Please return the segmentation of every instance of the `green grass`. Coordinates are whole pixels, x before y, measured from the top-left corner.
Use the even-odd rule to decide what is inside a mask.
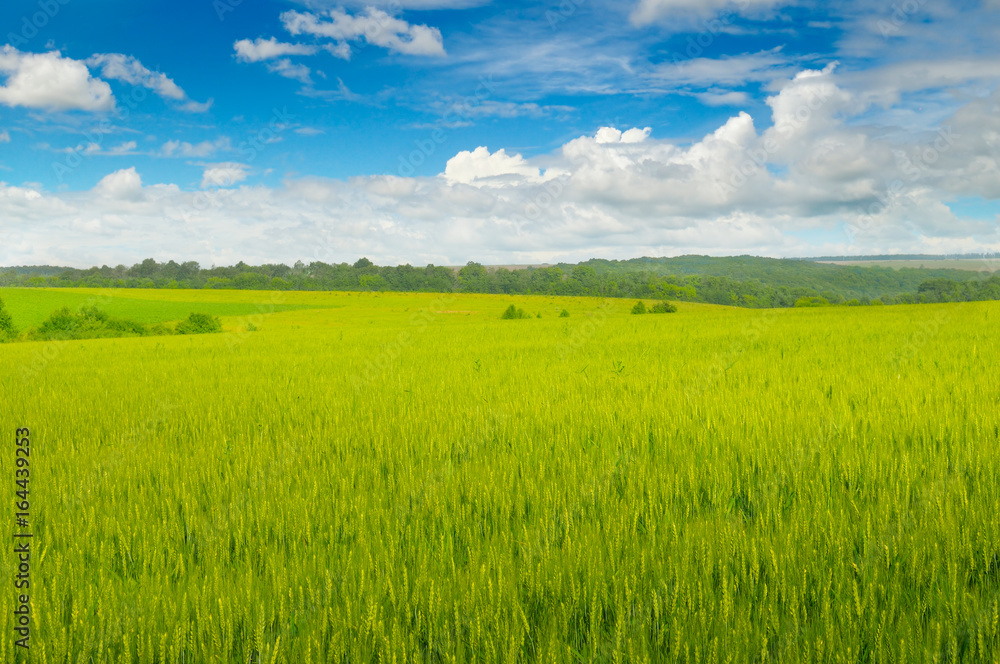
[[[32,428],[33,601],[36,619],[31,661],[160,662],[826,662],[993,662],[1000,654],[1000,460],[998,303],[757,311],[684,304],[671,316],[630,316],[631,301],[519,297],[289,293],[286,303],[330,306],[265,315],[259,332],[247,333],[240,319],[224,319],[224,334],[0,345],[0,423]],[[0,595],[4,635],[10,635],[13,591]],[[510,303],[543,319],[500,320]],[[228,304],[250,303],[261,294],[230,293]],[[10,448],[1,471],[13,477]],[[9,636],[2,657],[14,658]]]
[[[271,304],[271,293],[242,294],[241,301],[227,301],[226,294],[214,293],[200,297],[200,291],[178,291],[184,299],[179,300],[151,298],[144,293],[111,289],[47,289],[5,288],[0,290],[0,297],[13,317],[15,326],[20,329],[36,326],[49,317],[52,312],[64,306],[76,311],[82,306],[95,305],[115,318],[125,318],[146,324],[181,320],[194,311],[201,311],[218,316],[246,316],[254,314],[262,307],[267,311],[291,311],[318,306],[307,304]]]

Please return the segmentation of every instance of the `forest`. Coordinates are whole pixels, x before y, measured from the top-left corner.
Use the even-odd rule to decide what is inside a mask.
[[[746,256],[734,257],[683,256],[676,258],[641,258],[622,261],[595,259],[579,263],[526,268],[488,267],[472,261],[460,268],[440,266],[378,266],[365,257],[351,263],[328,264],[323,262],[251,265],[241,262],[233,266],[203,268],[196,261],[159,263],[153,257],[128,267],[123,265],[79,269],[48,266],[0,268],[0,287],[64,287],[336,291],[449,292],[660,299],[720,304],[753,308],[773,308],[801,306],[890,304],[1000,300],[1000,275],[964,270],[829,265],[800,259],[775,259]]]

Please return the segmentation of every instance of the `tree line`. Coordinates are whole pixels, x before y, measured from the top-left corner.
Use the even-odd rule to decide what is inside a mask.
[[[825,265],[802,260],[749,257],[719,258],[700,256],[672,258],[644,258],[625,261],[590,260],[582,263],[522,268],[488,268],[473,261],[460,268],[437,266],[377,266],[365,257],[351,263],[328,264],[323,262],[251,265],[241,262],[232,266],[202,268],[196,261],[159,263],[151,257],[130,267],[123,266],[83,269],[49,267],[0,269],[0,287],[29,287],[147,288],[342,291],[448,292],[615,297],[699,302],[758,308],[851,304],[858,305],[987,300],[1000,300],[1000,276],[966,271]]]

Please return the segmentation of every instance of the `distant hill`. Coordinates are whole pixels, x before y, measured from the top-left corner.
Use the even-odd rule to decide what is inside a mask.
[[[795,260],[800,260],[818,262],[853,262],[876,261],[910,261],[914,260],[927,261],[992,259],[1000,259],[1000,251],[991,253],[961,254],[932,255],[920,254],[897,254],[853,256],[832,256],[801,258]]]
[[[845,298],[872,298],[916,292],[921,283],[931,279],[944,278],[954,281],[966,281],[980,278],[976,273],[958,269],[928,269],[912,268],[896,269],[880,266],[848,266],[827,264],[804,259],[778,259],[749,256],[719,257],[689,255],[672,258],[656,258],[646,257],[619,261],[615,260],[594,259],[578,264],[592,267],[599,274],[622,272],[646,272],[661,275],[720,277],[740,282],[755,281],[774,288],[805,289],[838,293]],[[574,264],[559,264],[560,268],[566,271],[573,270]]]

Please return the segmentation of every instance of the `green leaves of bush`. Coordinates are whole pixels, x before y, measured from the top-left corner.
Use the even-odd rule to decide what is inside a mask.
[[[638,301],[631,311],[632,314],[641,314],[652,313],[656,314],[665,313],[673,313],[677,311],[677,307],[671,303],[666,301],[659,302],[648,309],[643,301]]]
[[[677,311],[677,307],[671,303],[663,301],[656,304],[650,309],[650,313],[673,313]]]
[[[222,329],[220,318],[202,313],[191,313],[188,318],[177,325],[176,330],[176,334],[199,334],[220,332]]]
[[[16,331],[13,325],[13,320],[10,314],[6,311],[2,300],[0,300],[0,342],[4,341],[15,336]]]
[[[530,317],[524,310],[518,308],[512,303],[504,312],[500,318],[506,320],[517,319],[526,319]]]
[[[74,312],[67,307],[63,307],[55,311],[41,325],[28,331],[22,338],[27,341],[69,340],[80,339],[158,336],[177,334],[196,334],[220,332],[222,328],[219,318],[201,313],[193,313],[174,328],[162,323],[150,326],[131,320],[114,318],[94,306],[82,308],[79,312]],[[5,313],[0,307],[0,341],[5,337],[4,322],[10,317],[4,318]],[[5,336],[13,337],[14,333],[11,325]]]

